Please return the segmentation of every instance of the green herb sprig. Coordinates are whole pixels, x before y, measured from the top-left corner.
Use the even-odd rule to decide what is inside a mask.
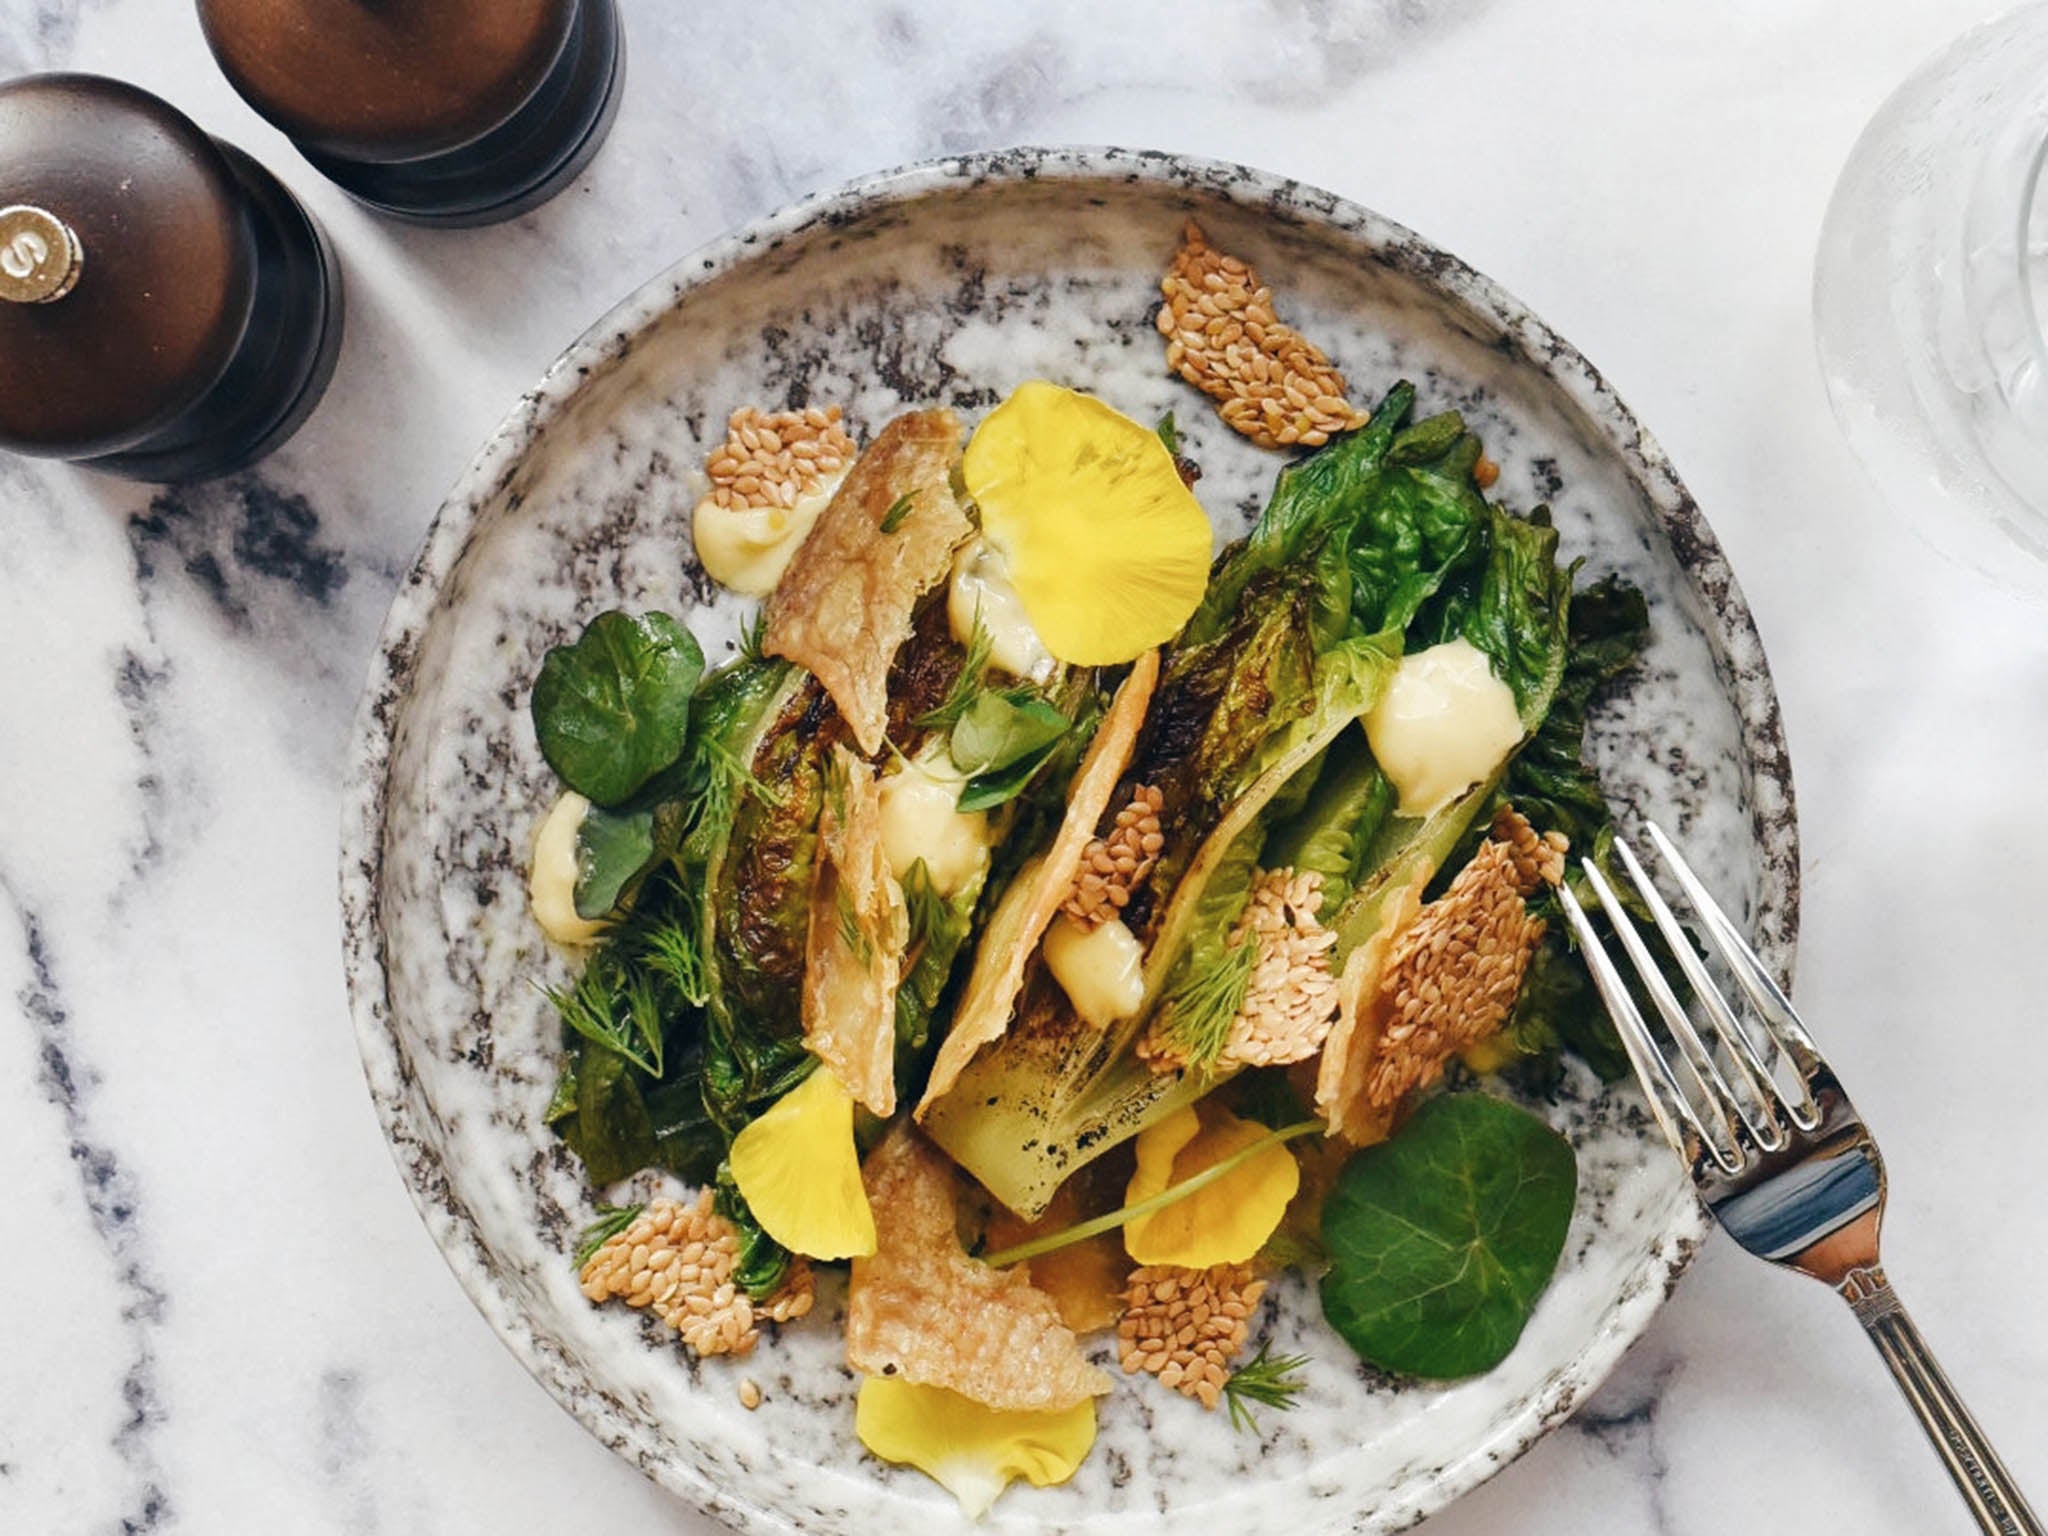
[[[663,1018],[653,978],[643,970],[626,968],[610,951],[599,951],[571,986],[540,988],[568,1027],[592,1042],[610,1050],[653,1078],[663,1075]]]
[[[907,959],[954,921],[952,907],[937,890],[925,860],[920,856],[906,871],[901,884],[905,904],[907,933],[905,973],[915,962]]]
[[[1186,1198],[1235,1171],[1238,1167],[1276,1146],[1325,1129],[1323,1120],[1311,1118],[1273,1131],[1210,1166],[1148,1198],[984,1257],[983,1262],[994,1268],[1002,1268],[1058,1250],[1117,1229]]]
[[[879,524],[879,532],[884,535],[893,535],[899,530],[914,508],[912,497],[908,494],[904,494],[895,500],[886,511]]]
[[[1169,992],[1156,1029],[1158,1040],[1197,1071],[1213,1065],[1228,1042],[1231,1028],[1245,999],[1257,958],[1257,945],[1248,939],[1223,946],[1218,954],[1204,957],[1191,953],[1175,986]]]
[[[1253,1404],[1284,1411],[1291,1409],[1306,1385],[1299,1373],[1309,1364],[1307,1355],[1272,1356],[1269,1342],[1262,1342],[1255,1356],[1226,1380],[1223,1390],[1234,1430],[1255,1434],[1259,1431]]]
[[[695,910],[686,903],[679,912],[662,917],[641,935],[639,941],[641,956],[650,967],[666,978],[684,1000],[693,1006],[701,1006],[709,999],[706,966],[695,924]]]
[[[572,1257],[573,1266],[580,1271],[606,1242],[631,1225],[645,1209],[644,1203],[624,1206],[599,1205],[598,1219],[586,1228],[580,1237]]]
[[[961,667],[947,694],[940,704],[917,719],[916,724],[921,728],[937,731],[951,729],[968,710],[983,691],[983,681],[993,651],[993,637],[982,621],[978,608]]]

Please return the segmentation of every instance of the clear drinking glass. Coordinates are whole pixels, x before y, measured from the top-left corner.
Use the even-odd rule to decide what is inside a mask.
[[[2048,601],[2048,338],[2048,188],[2048,3],[2033,3],[1968,31],[1923,65],[1885,102],[1859,139],[1831,197],[1816,263],[1814,305],[1819,356],[1836,417],[1888,502],[1937,547],[2011,588]]]

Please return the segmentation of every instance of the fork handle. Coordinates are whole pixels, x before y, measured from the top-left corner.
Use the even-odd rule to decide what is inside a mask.
[[[1978,1523],[1989,1536],[2048,1536],[1937,1362],[1892,1289],[1881,1268],[1873,1266],[1851,1270],[1838,1287],[1878,1349]]]

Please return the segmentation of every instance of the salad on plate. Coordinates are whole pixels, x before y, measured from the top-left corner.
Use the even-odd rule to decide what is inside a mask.
[[[1259,1342],[1266,1286],[1286,1269],[1313,1277],[1337,1352],[1402,1378],[1484,1373],[1512,1350],[1560,1255],[1577,1193],[1573,1148],[1539,1113],[1569,1054],[1609,1079],[1627,1066],[1553,909],[1569,852],[1603,859],[1611,816],[1583,752],[1588,708],[1645,642],[1644,600],[1621,580],[1583,581],[1541,508],[1523,514],[1488,499],[1497,472],[1456,410],[1424,415],[1405,381],[1362,409],[1319,349],[1276,317],[1270,289],[1191,228],[1161,287],[1166,360],[1236,431],[1288,457],[1250,535],[1219,553],[1170,416],[1152,427],[1058,381],[1022,381],[971,429],[949,409],[909,410],[860,443],[838,409],[738,410],[708,462],[693,535],[705,571],[763,603],[739,657],[711,672],[691,631],[666,613],[604,612],[542,661],[530,699],[538,745],[564,786],[532,853],[532,914],[572,967],[550,995],[563,1025],[561,1076],[546,1118],[608,1197],[573,1258],[585,1296],[651,1312],[697,1357],[746,1356],[767,1328],[840,1326],[859,1390],[853,1430],[872,1455],[928,1472],[978,1516],[1011,1481],[1062,1482],[1085,1460],[1117,1373],[1177,1392],[1254,1433],[1322,1363]],[[843,1306],[813,1307],[843,1270]]]

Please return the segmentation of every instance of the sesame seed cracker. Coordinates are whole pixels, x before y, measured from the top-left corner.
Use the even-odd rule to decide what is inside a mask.
[[[1333,435],[1365,425],[1369,415],[1347,402],[1345,379],[1318,347],[1276,317],[1271,291],[1246,263],[1210,248],[1200,227],[1191,221],[1185,228],[1184,243],[1160,284],[1164,300],[1156,325],[1166,339],[1167,367],[1214,399],[1225,422],[1262,447],[1321,446]]]
[[[696,1355],[747,1354],[758,1340],[758,1320],[791,1321],[808,1313],[814,1300],[814,1277],[806,1260],[794,1260],[782,1288],[758,1304],[732,1279],[738,1256],[737,1232],[728,1220],[714,1212],[712,1192],[706,1189],[689,1205],[667,1197],[651,1201],[635,1220],[600,1246],[578,1273],[582,1293],[594,1303],[620,1298],[630,1307],[652,1309]]]

